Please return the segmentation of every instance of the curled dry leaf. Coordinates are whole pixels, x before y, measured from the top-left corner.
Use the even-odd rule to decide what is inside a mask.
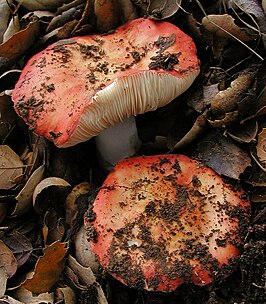
[[[147,15],[152,19],[158,20],[168,18],[174,15],[178,10],[181,6],[181,4],[182,0],[139,0],[132,0],[132,1],[135,5],[141,9],[143,15]]]
[[[241,174],[244,172],[247,167],[251,165],[251,159],[248,153],[241,149],[234,143],[230,140],[219,134],[219,132],[213,131],[207,134],[199,143],[195,152],[196,157],[200,159],[207,165],[219,174],[227,177],[235,179],[239,179]],[[234,170],[231,169],[234,168]]]
[[[4,31],[3,39],[3,43],[7,41],[9,39],[15,34],[21,30],[19,19],[18,15],[14,16],[13,17],[10,21],[8,26],[5,32]]]
[[[258,135],[258,139],[256,148],[257,156],[261,164],[265,169],[266,167],[266,128],[263,128],[259,134]]]
[[[198,112],[201,113],[206,109],[206,107],[210,105],[211,101],[218,92],[219,94],[219,84],[216,83],[211,85],[205,86],[200,87],[196,92],[192,94],[191,98],[189,98],[188,103],[188,105]]]
[[[60,303],[69,304],[77,303],[77,300],[74,292],[71,288],[67,286],[68,287],[59,287],[57,288],[55,293],[56,299],[56,303]]]
[[[33,249],[32,245],[29,239],[23,234],[16,230],[15,230],[3,236],[3,240],[13,253],[17,261],[17,267],[20,267],[27,261],[31,254]]]
[[[39,214],[44,214],[46,210],[47,210],[53,206],[59,205],[61,203],[65,202],[65,198],[69,193],[71,189],[71,185],[68,182],[61,178],[55,177],[49,177],[44,179],[38,184],[34,190],[33,195],[33,206],[35,211]]]
[[[25,8],[30,11],[41,10],[53,10],[64,3],[67,2],[72,1],[70,0],[30,0],[26,0],[20,1],[22,0],[16,0],[16,2],[20,4]]]
[[[84,267],[77,262],[75,258],[70,255],[69,254],[68,261],[68,265],[69,267],[79,279],[79,280],[85,284],[87,288],[93,288],[96,293],[96,299],[98,299],[98,303],[101,304],[108,304],[107,300],[102,289],[100,285],[96,280],[96,278],[92,271],[89,267]]]
[[[0,21],[1,19],[0,26],[0,43],[2,43],[3,39],[3,35],[6,30],[6,29],[8,25],[9,17],[11,12],[8,3],[8,1],[4,0],[0,0]]]
[[[137,11],[136,6],[134,6],[131,0],[119,0],[120,11],[121,19],[122,23],[125,23],[129,21],[137,18],[138,16],[138,15]]]
[[[35,170],[29,178],[26,183],[22,189],[18,194],[16,197],[16,205],[14,211],[12,212],[12,216],[18,216],[22,215],[26,213],[32,208],[33,196],[34,190],[38,184],[43,179],[45,170],[45,165],[43,164]]]
[[[40,303],[43,304],[54,304],[54,295],[51,291],[51,293],[48,292],[42,293],[38,295],[34,294],[30,291],[22,287],[21,287],[14,291],[14,296],[15,298],[23,303],[32,304]]]
[[[256,120],[252,119],[251,120],[247,120],[247,121],[240,124],[236,124],[229,128],[226,133],[229,136],[237,142],[242,143],[250,143],[255,140],[258,130],[258,124]]]
[[[81,17],[85,5],[86,4],[82,3],[76,6],[72,7],[71,7],[67,10],[62,12],[61,14],[55,16],[51,21],[48,26],[46,30],[47,33],[52,31],[57,28],[59,28],[63,26],[67,27],[68,25],[74,22],[73,29]]]
[[[76,203],[77,199],[82,195],[90,193],[93,189],[94,188],[90,183],[84,182],[83,182],[73,188],[66,198],[65,202],[66,208],[66,223],[70,226],[72,226],[78,212],[78,206]]]
[[[0,178],[1,176],[0,183],[0,189],[8,189],[12,188],[15,184],[14,181],[16,177],[22,175],[24,165],[20,158],[9,146],[5,145],[1,145],[0,148]]]
[[[97,259],[95,255],[91,250],[89,241],[87,239],[87,234],[86,230],[83,225],[77,233],[76,236],[74,243],[75,245],[75,257],[78,262],[83,266],[86,267],[90,267],[94,273],[97,273],[99,268],[99,264]]]
[[[205,16],[202,20],[202,26],[214,35],[224,38],[232,40],[234,40],[234,37],[244,42],[252,41],[258,38],[258,36],[256,32],[255,31],[252,35],[245,30],[246,29],[241,28],[234,23],[234,18],[227,14],[223,14],[225,15],[211,15]]]
[[[61,243],[58,241],[48,246],[44,250],[44,255],[39,258],[35,266],[34,273],[32,278],[26,280],[21,286],[22,287],[34,293],[38,294],[46,292],[49,292],[54,285],[58,280],[64,268],[65,264],[65,258],[68,250],[67,243]]]
[[[238,9],[240,10],[246,14],[251,15],[253,18],[254,16],[256,20],[252,25],[248,25],[251,27],[256,30],[261,34],[262,34],[262,39],[264,43],[264,47],[266,44],[266,35],[265,37],[266,31],[266,17],[261,6],[257,0],[226,0],[230,8]],[[238,15],[238,16],[240,20],[244,20],[240,17],[241,14]]]
[[[97,28],[99,32],[104,33],[114,29],[118,26],[120,21],[119,14],[119,9],[120,11],[119,5],[117,0],[95,0],[94,5],[94,9],[97,20]]]
[[[44,237],[44,241],[46,245],[48,245],[58,240],[58,241],[62,241],[63,237],[65,233],[65,222],[63,218],[54,210],[49,210],[45,213],[44,220],[43,233]]]
[[[20,31],[15,34],[8,40],[0,45],[0,57],[4,58],[6,60],[2,60],[3,64],[0,64],[0,70],[5,69],[9,66],[10,66],[32,46],[37,38],[39,37],[39,21],[36,20],[29,23],[26,28]]]
[[[5,295],[7,282],[8,277],[4,268],[5,267],[0,267],[0,299]]]
[[[11,250],[5,244],[1,239],[0,242],[0,268],[4,268],[8,278],[10,278],[16,273],[17,269],[17,261]]]

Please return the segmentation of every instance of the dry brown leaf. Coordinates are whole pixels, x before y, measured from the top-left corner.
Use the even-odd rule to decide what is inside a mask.
[[[96,280],[96,278],[92,271],[90,267],[84,267],[77,262],[75,258],[70,255],[69,254],[68,261],[68,266],[88,288],[93,287],[94,287],[97,294],[98,303],[101,304],[108,304],[107,300],[102,289],[100,285]]]
[[[227,130],[226,134],[236,141],[240,143],[250,143],[255,140],[258,130],[258,124],[256,120],[252,119],[251,120],[247,120],[247,121],[241,124],[236,124],[231,127]]]
[[[1,304],[26,304],[13,298],[9,296],[5,295],[1,300]]]
[[[2,240],[0,240],[0,268],[4,268],[8,278],[10,278],[16,273],[17,269],[17,261],[11,250],[8,248]]]
[[[33,206],[36,213],[40,214],[44,214],[47,210],[51,208],[59,205],[65,202],[65,199],[71,190],[71,186],[68,182],[61,178],[55,177],[44,178],[41,182],[39,182],[34,190],[33,195]]]
[[[70,304],[77,303],[76,297],[74,292],[71,288],[67,286],[68,287],[61,287],[56,289],[56,303],[61,303],[61,302],[65,304]]]
[[[119,5],[116,0],[95,0],[94,5],[94,9],[97,20],[97,28],[99,32],[104,33],[114,29],[117,27],[120,21],[119,14],[119,9],[120,11]]]
[[[31,47],[32,47],[35,41],[39,36],[39,21],[35,20],[37,21],[30,22],[26,28],[20,31],[15,34],[8,40],[0,45],[0,57],[6,58],[9,61],[5,64],[7,65],[11,65]],[[0,65],[0,69],[1,71],[1,67]]]
[[[81,18],[84,7],[85,4],[83,3],[76,6],[70,8],[66,11],[63,11],[62,14],[56,15],[51,21],[48,26],[46,30],[47,33],[53,31],[53,30],[62,26],[63,26],[69,22],[76,21],[76,24],[80,18]]]
[[[4,267],[1,267],[0,265],[0,299],[5,295],[7,282],[8,277]],[[0,301],[1,303],[1,299]]]
[[[204,27],[206,29],[214,35],[224,38],[232,40],[234,40],[234,36],[235,37],[243,42],[253,41],[254,40],[258,38],[258,36],[255,32],[254,35],[250,35],[246,30],[241,28],[234,23],[234,18],[227,14],[223,14],[225,15],[209,15],[203,18],[202,20],[202,24]]]
[[[63,3],[66,1],[62,0],[22,0],[16,0],[17,3],[19,3],[28,10],[30,11],[41,10],[51,10],[55,9]]]
[[[131,0],[133,4],[141,9],[141,11],[142,15],[147,16],[148,14],[149,18],[151,18],[157,20],[164,19],[173,16],[178,10],[181,6],[181,4],[182,0]]]
[[[99,263],[96,256],[95,255],[90,249],[90,243],[88,240],[86,229],[82,226],[77,233],[76,236],[74,243],[75,245],[75,257],[78,262],[83,266],[85,267],[89,267],[92,269],[93,273],[98,273],[99,267]]]
[[[59,216],[57,212],[54,210],[49,210],[45,213],[44,220],[43,233],[44,237],[44,241],[46,245],[48,245],[58,240],[58,241],[62,241],[63,237],[65,233],[65,220]]]
[[[149,3],[147,8],[147,12],[150,18],[152,19],[159,20],[171,17],[172,16],[178,11],[181,5],[182,0],[154,0],[152,1],[148,1]]]
[[[16,177],[22,175],[24,166],[23,163],[20,159],[20,158],[9,146],[5,145],[1,145],[0,148],[0,189],[9,189],[13,187],[14,185],[14,181]]]
[[[19,287],[14,293],[14,297],[18,300],[25,304],[54,304],[54,295],[51,291],[51,293],[46,292],[39,295],[36,295],[26,289],[22,287]]]
[[[32,197],[33,197],[34,190],[39,183],[43,179],[45,170],[45,165],[43,164],[35,170],[29,178],[26,183],[22,189],[18,194],[16,197],[16,205],[14,210],[12,214],[12,216],[18,216],[22,215],[26,213],[31,209],[33,205],[33,201]]]
[[[20,21],[19,23],[19,18],[16,14],[16,16],[13,16],[9,23],[7,28],[5,32],[4,31],[3,39],[3,43],[7,41],[9,39],[15,34],[21,30]]]
[[[214,130],[208,133],[199,143],[195,152],[195,156],[206,164],[219,174],[227,177],[235,179],[239,179],[241,174],[244,172],[247,167],[251,165],[251,159],[248,153],[237,146],[235,143],[221,135],[220,133]]]
[[[119,0],[120,11],[121,19],[122,23],[125,23],[129,21],[137,18],[138,16],[136,7],[135,7],[131,1],[132,0]]]
[[[44,255],[39,258],[36,264],[33,276],[32,278],[28,279],[23,283],[21,287],[25,288],[30,291],[37,294],[49,292],[54,285],[58,280],[64,268],[65,264],[65,257],[67,253],[68,249],[67,247],[67,243],[61,243],[58,241],[48,246],[44,250]]]
[[[23,234],[16,230],[13,231],[3,235],[2,239],[6,245],[7,245],[14,255],[17,261],[17,266],[20,267],[27,261],[31,254],[33,250],[32,244],[31,243],[29,239]]]
[[[257,145],[256,148],[257,152],[257,156],[259,160],[263,166],[264,167],[266,167],[266,128],[263,128],[259,134],[258,135]]]
[[[9,17],[11,12],[8,3],[8,1],[4,0],[0,0],[0,21],[1,19],[0,26],[0,43],[2,43],[3,39],[3,35],[6,30],[6,29],[8,25]]]
[[[86,182],[83,182],[82,184],[76,185],[68,195],[66,198],[65,205],[66,203],[66,223],[71,226],[72,226],[78,212],[78,205],[76,204],[76,200],[77,200],[79,196],[86,194],[87,194],[93,190],[93,186],[90,184]]]

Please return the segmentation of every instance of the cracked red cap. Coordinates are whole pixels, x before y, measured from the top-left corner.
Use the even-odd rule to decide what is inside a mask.
[[[153,21],[148,19],[140,18],[129,22],[117,29],[114,33],[106,35],[95,35],[80,37],[76,37],[56,42],[31,58],[23,70],[13,92],[12,96],[17,113],[21,116],[34,132],[51,140],[58,146],[68,147],[89,139],[110,126],[131,116],[154,110],[167,104],[186,90],[192,83],[199,73],[199,62],[196,55],[196,49],[192,39],[171,23]]]
[[[158,291],[171,292],[184,282],[192,282],[198,285],[205,285],[225,277],[232,272],[235,267],[249,218],[249,202],[243,198],[243,192],[235,190],[231,185],[227,184],[215,172],[196,161],[182,155],[162,155],[158,156],[137,157],[120,161],[106,179],[97,196],[92,207],[85,216],[85,223],[91,243],[91,249],[98,257],[100,264],[113,276],[130,287]]]

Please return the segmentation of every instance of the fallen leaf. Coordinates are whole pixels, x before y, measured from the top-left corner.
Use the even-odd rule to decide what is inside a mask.
[[[31,47],[32,47],[35,41],[39,36],[39,21],[36,20],[29,23],[26,28],[20,31],[15,34],[8,40],[0,45],[0,59],[2,56],[2,64],[0,64],[0,70],[5,69],[9,66],[10,66],[21,56]]]
[[[13,187],[14,185],[14,179],[18,176],[22,175],[24,166],[22,160],[21,162],[20,158],[9,146],[5,145],[0,145],[0,177],[1,175],[0,184],[0,189],[9,189]]]
[[[256,32],[252,35],[245,30],[244,28],[241,28],[234,23],[234,19],[231,15],[225,14],[223,15],[211,15],[205,16],[202,20],[202,25],[203,27],[214,35],[224,38],[228,39],[233,40],[236,38],[244,42],[252,41],[258,38],[258,34]]]
[[[10,21],[6,30],[4,33],[3,37],[3,41],[2,42],[4,43],[9,39],[15,34],[20,31],[21,27],[20,26],[19,18],[16,14],[16,16],[13,16],[13,17]]]
[[[60,303],[63,302],[65,304],[70,304],[77,303],[76,297],[74,291],[68,286],[66,287],[60,287],[56,289],[56,303]]]
[[[0,0],[0,18],[1,22],[0,23],[0,43],[2,43],[3,39],[3,35],[6,30],[6,29],[8,25],[9,17],[11,12],[8,3],[8,1],[4,0]]]
[[[74,242],[75,246],[75,257],[78,263],[85,267],[89,267],[92,269],[93,273],[98,273],[99,267],[99,263],[95,254],[91,251],[90,246],[90,242],[88,241],[87,232],[83,225],[82,225],[78,232],[77,231],[76,237]]]
[[[22,0],[16,0],[17,3],[19,3],[28,10],[30,11],[41,10],[53,10],[55,9],[63,3],[64,3],[64,0],[26,0],[20,1]]]
[[[140,0],[142,1],[136,0],[132,0],[133,4],[140,8],[142,12],[142,15],[147,15],[152,19],[158,20],[168,18],[174,15],[178,10],[181,6],[181,4],[182,0]]]
[[[17,267],[21,267],[29,258],[33,250],[32,244],[31,243],[29,239],[24,235],[16,230],[14,230],[10,233],[6,234],[2,237],[2,239],[6,245],[7,245],[14,255],[16,259],[17,263]]]
[[[82,15],[85,5],[84,1],[80,0],[74,0],[68,4],[64,5],[58,9],[55,15],[50,22],[46,29],[46,33],[48,33],[58,28],[64,27],[68,28],[68,24],[72,24],[74,23],[73,27],[70,32],[74,29],[76,24],[77,24],[79,19],[81,19]],[[66,35],[65,38],[67,37]]]
[[[52,244],[48,246],[44,249],[44,255],[39,258],[36,264],[34,271],[33,277],[27,280],[23,283],[21,287],[25,288],[33,293],[39,294],[42,293],[49,292],[54,285],[58,280],[64,268],[65,264],[65,257],[67,253],[68,249],[65,242],[63,244],[57,241]]]
[[[228,4],[229,8],[230,8],[236,9],[237,8],[248,15],[251,15],[255,17],[256,21],[257,22],[252,22],[254,23],[251,27],[258,31],[262,35],[262,39],[265,47],[266,45],[266,17],[261,6],[258,1],[254,0],[226,0]],[[240,20],[242,20],[240,16],[239,15]],[[258,26],[260,28],[257,28],[257,24]]]
[[[0,266],[0,299],[4,296],[6,292],[6,288],[7,282],[8,277],[4,267]],[[0,301],[1,303],[1,299]]]
[[[32,292],[22,287],[19,287],[14,293],[14,297],[18,300],[25,304],[54,304],[54,293],[45,292],[38,295],[33,294]]]
[[[71,190],[71,186],[68,182],[61,178],[55,177],[48,177],[39,182],[35,188],[33,194],[33,205],[35,212],[39,214],[43,214],[49,209],[53,207],[59,206],[60,204],[64,204],[66,197]]]
[[[62,241],[63,237],[65,233],[65,220],[59,216],[57,212],[55,210],[51,209],[46,212],[44,216],[44,222],[43,229],[44,241],[46,245],[48,245],[58,240],[58,241]]]
[[[14,211],[12,212],[12,216],[19,216],[24,214],[28,212],[33,206],[33,201],[32,197],[33,197],[34,190],[39,183],[43,179],[45,170],[45,165],[43,164],[35,170],[29,178],[26,183],[22,189],[18,194],[16,197],[16,203]]]
[[[70,268],[86,286],[89,288],[93,287],[97,293],[96,299],[97,298],[98,299],[98,303],[101,304],[108,304],[107,300],[102,289],[100,285],[96,280],[96,278],[92,271],[90,267],[84,267],[77,262],[75,258],[70,255],[69,254],[68,261],[68,265]]]
[[[203,162],[210,167],[220,175],[235,179],[239,179],[241,174],[244,172],[247,167],[251,165],[251,159],[248,153],[241,149],[234,143],[230,140],[221,135],[218,131],[213,130],[206,135],[199,143],[196,149],[195,153],[195,157],[199,159]],[[231,169],[234,168],[234,170]]]
[[[8,277],[9,278],[10,278],[16,273],[17,269],[17,261],[11,250],[8,248],[2,240],[0,240],[0,268],[4,268],[5,271]]]
[[[256,120],[252,119],[251,120],[247,120],[247,121],[240,124],[236,124],[229,128],[226,133],[229,136],[234,140],[240,143],[250,143],[255,140],[258,130],[258,124]]]
[[[256,145],[257,156],[259,160],[263,166],[264,167],[266,167],[266,128],[263,128],[259,134],[258,133],[257,147]]]
[[[83,182],[75,186],[71,191],[66,198],[65,202],[66,210],[66,223],[71,226],[72,226],[78,212],[78,206],[76,203],[77,200],[79,196],[86,194],[87,194],[93,190],[94,188],[91,184],[87,182]]]
[[[5,296],[1,298],[1,304],[26,304],[24,303],[19,301],[9,296],[5,295]]]
[[[122,23],[125,23],[131,20],[138,18],[138,15],[136,7],[133,4],[131,0],[119,0],[120,6],[120,11],[121,19]]]
[[[116,28],[118,25],[120,21],[119,16],[119,9],[120,11],[119,5],[117,0],[95,0],[94,5],[94,9],[97,20],[97,28],[99,32],[104,33],[105,33]]]

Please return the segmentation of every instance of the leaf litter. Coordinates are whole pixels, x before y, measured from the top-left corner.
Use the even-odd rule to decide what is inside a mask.
[[[114,1],[80,0],[12,1],[0,0],[0,137],[1,141],[0,152],[0,303],[113,303],[159,303],[194,304],[252,303],[261,304],[265,302],[265,269],[266,185],[266,154],[265,141],[266,137],[265,58],[265,36],[266,30],[265,1],[245,0],[207,1],[169,0],[155,1],[124,0]],[[182,153],[200,160],[212,168],[232,185],[244,187],[251,201],[251,220],[237,270],[223,282],[205,287],[198,287],[184,284],[172,294],[158,294],[129,289],[109,276],[100,266],[90,250],[83,224],[83,215],[92,202],[107,173],[101,167],[98,161],[93,140],[75,147],[60,150],[31,133],[13,110],[10,93],[28,59],[47,45],[60,39],[100,32],[104,34],[129,20],[144,16],[154,19],[172,22],[194,38],[201,63],[201,73],[191,88],[166,107],[137,117],[137,123],[143,144],[139,153],[148,155],[162,153]]]

